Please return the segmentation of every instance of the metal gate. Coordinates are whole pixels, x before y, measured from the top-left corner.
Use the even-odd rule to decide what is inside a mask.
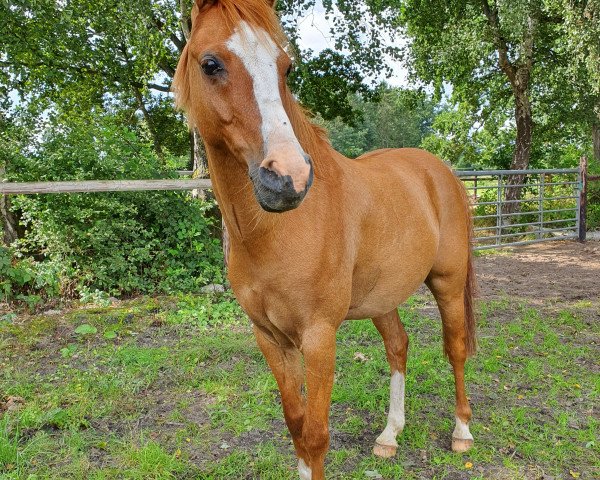
[[[474,224],[475,250],[527,244],[545,241],[579,238],[580,210],[580,197],[582,178],[581,169],[559,169],[545,170],[530,170],[455,171],[456,175],[462,180],[472,201]],[[506,200],[506,190],[514,187],[522,188],[519,200]]]

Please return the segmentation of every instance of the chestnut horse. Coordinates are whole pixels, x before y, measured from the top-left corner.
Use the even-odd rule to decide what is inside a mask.
[[[470,212],[464,188],[446,165],[429,153],[416,149],[389,149],[372,152],[352,161],[333,150],[322,130],[310,122],[288,88],[286,78],[292,64],[272,0],[197,0],[192,12],[192,34],[179,62],[173,85],[178,105],[186,111],[190,124],[198,128],[205,144],[213,187],[230,238],[229,281],[239,303],[251,319],[258,344],[278,383],[285,417],[298,457],[300,479],[324,479],[324,460],[329,444],[328,416],[334,377],[337,330],[344,319],[371,318],[383,339],[391,370],[390,403],[387,425],[375,441],[374,454],[385,457],[396,454],[397,436],[404,427],[404,395],[408,338],[396,310],[424,281],[435,297],[441,314],[445,352],[453,368],[456,393],[455,428],[452,438],[452,450],[465,452],[473,443],[468,424],[472,413],[464,389],[464,363],[475,350]]]

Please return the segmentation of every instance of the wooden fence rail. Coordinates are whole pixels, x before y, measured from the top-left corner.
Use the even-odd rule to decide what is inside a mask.
[[[23,194],[114,192],[121,191],[183,190],[199,190],[213,188],[210,179],[193,179],[188,178],[184,179],[123,180],[34,182],[12,182],[0,181],[0,195]],[[580,240],[585,242],[586,228],[585,216],[587,204],[587,181],[599,181],[600,176],[587,175],[587,157],[582,157],[579,170],[572,169],[568,170],[571,173],[579,172],[579,184],[576,189],[579,195],[578,204],[577,226]],[[471,189],[475,189],[475,198],[477,195],[477,190],[484,187],[477,184],[477,176],[488,175],[501,175],[515,172],[503,171],[479,171],[477,172],[457,172],[457,176],[464,177],[470,175],[474,176],[475,182]],[[529,170],[530,174],[550,173],[555,174],[567,171],[567,170]],[[181,176],[190,176],[194,172],[186,170],[176,171]],[[463,178],[464,182],[470,179]]]
[[[48,182],[20,182],[0,183],[0,194],[32,194],[65,193],[105,192],[122,191],[178,190],[211,189],[211,183],[209,179],[159,179],[155,180],[114,180],[92,181],[70,181]]]

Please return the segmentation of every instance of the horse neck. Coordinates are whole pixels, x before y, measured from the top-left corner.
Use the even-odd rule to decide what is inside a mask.
[[[255,197],[253,186],[249,177],[246,164],[243,160],[237,159],[233,153],[225,149],[206,146],[210,175],[214,192],[231,240],[245,244],[249,244],[258,239],[263,246],[267,244],[269,238],[276,236],[280,227],[285,224],[285,216],[281,214],[270,214],[261,209]],[[334,150],[326,140],[321,139],[318,145],[310,149],[315,169],[315,177],[312,190],[308,195],[324,195],[326,191],[339,183],[335,180],[339,173],[340,166],[338,162],[339,153]]]
[[[248,174],[248,169],[244,162],[235,158],[233,154],[225,149],[213,148],[207,144],[206,149],[211,180],[216,198],[231,240],[244,243],[256,238],[264,237],[268,232],[269,227],[273,224],[274,218],[269,222],[265,221],[266,213],[259,206],[254,195],[253,186]],[[272,214],[268,217],[277,217]]]

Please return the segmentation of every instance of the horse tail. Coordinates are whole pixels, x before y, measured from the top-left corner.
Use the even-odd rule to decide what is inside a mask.
[[[476,352],[477,345],[476,332],[476,315],[475,300],[477,293],[477,285],[473,262],[473,247],[474,239],[473,222],[471,204],[465,188],[461,181],[457,178],[463,192],[464,197],[465,213],[467,220],[467,234],[469,249],[467,265],[467,274],[464,289],[465,332],[466,334],[466,343],[467,355],[470,356]]]

